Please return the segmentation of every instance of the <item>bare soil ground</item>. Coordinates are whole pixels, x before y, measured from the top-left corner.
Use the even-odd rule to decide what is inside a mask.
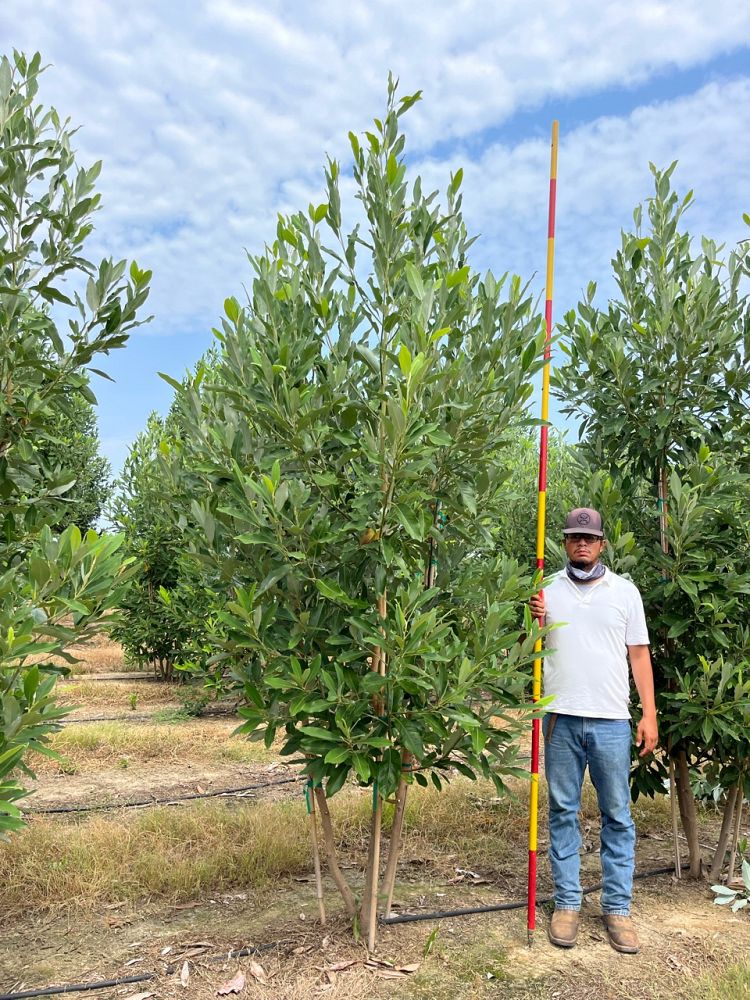
[[[429,1000],[495,997],[595,1000],[703,1000],[713,996],[726,1000],[745,997],[750,971],[735,991],[713,994],[713,985],[734,964],[750,958],[750,923],[724,910],[712,909],[707,888],[663,877],[639,888],[634,912],[644,944],[638,956],[620,956],[611,949],[602,930],[595,901],[587,899],[578,947],[568,952],[555,948],[546,941],[547,914],[541,916],[533,948],[527,948],[524,911],[382,928],[374,966],[340,917],[334,914],[326,928],[319,927],[311,887],[292,884],[251,900],[243,893],[227,893],[168,908],[155,905],[106,907],[85,916],[65,914],[27,919],[6,930],[0,968],[0,988],[16,990],[56,982],[85,982],[156,972],[156,979],[103,996],[150,991],[156,998],[186,997],[207,1000],[240,969],[247,979],[242,997],[304,998],[322,995],[336,998],[393,996]],[[473,905],[478,893],[452,886],[450,904]],[[249,946],[261,949],[255,956],[220,960],[220,956]],[[257,961],[269,981],[266,986],[254,978],[252,963]],[[179,978],[186,962],[189,975],[187,991]],[[410,896],[432,887],[410,885]]]
[[[59,899],[44,907],[6,908],[0,883],[0,912],[5,908],[0,953],[0,992],[156,973],[156,978],[89,995],[129,1000],[139,994],[206,1000],[240,971],[246,980],[240,996],[303,1000],[319,996],[335,998],[399,997],[426,1000],[503,997],[525,1000],[739,1000],[750,995],[750,916],[714,906],[708,885],[659,877],[638,882],[634,910],[643,945],[639,956],[620,956],[610,948],[598,917],[598,893],[586,896],[579,945],[569,952],[552,947],[546,939],[547,910],[540,911],[533,949],[526,946],[525,910],[384,927],[372,963],[339,913],[335,889],[327,883],[328,925],[320,928],[311,877],[295,830],[300,863],[253,885],[225,870],[222,885],[174,896],[123,891],[90,903]],[[78,703],[73,719],[117,714],[118,720],[110,730],[78,725],[65,728],[67,765],[44,764],[25,805],[30,809],[162,799],[253,784],[265,786],[249,793],[253,801],[300,799],[299,786],[279,783],[296,773],[272,752],[262,759],[244,757],[248,743],[232,738],[233,718],[159,722],[153,717],[184,708],[184,694],[174,685],[89,680],[83,672],[60,687],[66,701]],[[412,913],[524,898],[526,805],[522,792],[517,802],[497,802],[486,789],[455,790],[462,813],[455,818],[416,798],[398,880],[397,901]],[[638,869],[669,863],[671,852],[668,820],[663,804],[637,803]],[[584,813],[583,883],[599,881],[597,814],[589,793]],[[103,640],[84,651],[87,674],[119,672],[123,660],[116,646]],[[355,804],[342,844],[349,872],[355,875],[362,852]],[[296,813],[273,813],[274,805],[266,814],[280,845],[291,840]],[[47,859],[53,891],[56,867],[77,864],[60,837],[47,841],[58,856]],[[92,818],[31,817],[30,836],[40,824],[70,824],[84,832]],[[702,837],[714,844],[720,817],[709,811],[702,813]],[[544,833],[540,831],[540,894],[550,889]],[[123,817],[122,838],[130,838],[130,820],[143,809],[103,814]],[[223,960],[231,949],[259,946],[257,955]],[[218,809],[238,809],[237,800],[221,800]],[[198,807],[189,802],[179,808],[185,816]],[[236,857],[237,844],[226,844],[228,858]],[[188,863],[193,851],[187,842],[182,850]],[[224,745],[238,748],[222,757]]]

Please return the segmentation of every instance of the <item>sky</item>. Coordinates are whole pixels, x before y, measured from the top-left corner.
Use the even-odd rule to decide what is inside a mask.
[[[560,120],[554,316],[571,309],[591,279],[598,282],[600,305],[612,291],[610,262],[635,207],[653,192],[649,161],[663,167],[678,159],[674,182],[679,191],[695,190],[687,228],[732,246],[748,234],[741,215],[750,211],[750,4],[729,0],[536,0],[452,0],[412,4],[387,0],[332,0],[308,4],[267,0],[158,1],[70,0],[3,0],[0,10],[0,53],[40,51],[46,65],[38,96],[80,127],[75,139],[79,164],[104,161],[99,186],[103,202],[87,252],[91,258],[135,259],[154,273],[147,311],[154,319],[101,364],[116,382],[96,381],[102,449],[117,471],[151,411],[166,412],[173,392],[156,372],[180,378],[208,348],[226,296],[241,297],[250,273],[247,256],[274,238],[277,215],[323,201],[323,167],[327,153],[350,167],[348,131],[362,132],[383,111],[388,71],[400,78],[400,94],[423,90],[423,99],[405,119],[409,173],[444,191],[451,172],[462,165],[465,217],[470,232],[481,234],[471,262],[481,269],[518,273],[541,294],[545,267],[550,126]]]

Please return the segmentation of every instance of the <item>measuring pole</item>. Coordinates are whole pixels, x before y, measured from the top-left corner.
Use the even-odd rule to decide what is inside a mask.
[[[536,566],[543,576],[544,568],[546,521],[546,500],[548,453],[548,428],[551,350],[555,220],[559,121],[552,122],[548,224],[545,311],[546,335],[542,386],[538,498],[536,554]],[[532,945],[536,921],[537,847],[538,831],[539,760],[541,725],[541,719],[537,717],[532,720],[531,779],[529,836],[527,931],[529,947]],[[533,664],[532,701],[537,704],[541,696],[542,662],[541,657],[542,643],[540,638],[535,645],[536,657]]]

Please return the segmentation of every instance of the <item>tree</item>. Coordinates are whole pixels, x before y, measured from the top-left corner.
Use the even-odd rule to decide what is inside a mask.
[[[89,400],[75,394],[66,403],[65,409],[58,411],[49,422],[50,439],[43,450],[41,460],[51,470],[60,470],[59,474],[72,479],[73,485],[60,499],[60,513],[53,529],[61,533],[69,524],[76,524],[83,533],[95,526],[104,510],[111,486],[111,465],[101,453],[95,408]]]
[[[23,793],[16,770],[25,766],[28,750],[42,750],[61,713],[52,700],[55,679],[64,669],[51,665],[51,656],[68,657],[67,646],[90,635],[117,601],[126,569],[118,551],[120,539],[82,532],[73,524],[56,538],[48,527],[59,516],[59,498],[72,488],[70,473],[53,468],[48,458],[57,416],[80,398],[94,403],[89,381],[94,356],[123,346],[147,295],[150,274],[133,264],[126,279],[126,263],[103,260],[97,269],[82,254],[99,201],[93,187],[101,165],[76,169],[70,125],[35,101],[42,59],[15,53],[0,60],[0,528],[0,833],[17,828],[22,818],[14,803]],[[59,323],[70,310],[65,339],[59,331]],[[82,282],[83,297],[71,287]]]
[[[746,448],[736,444],[746,440],[748,424],[747,396],[750,385],[749,323],[746,297],[741,292],[742,255],[733,251],[724,263],[714,242],[703,238],[699,254],[694,251],[690,235],[679,228],[693,192],[680,200],[669,186],[675,163],[666,172],[654,169],[655,195],[648,203],[649,231],[642,233],[642,208],[634,211],[635,233],[625,233],[612,265],[620,297],[601,312],[593,304],[595,285],[562,325],[568,359],[554,380],[564,411],[580,418],[584,449],[594,468],[603,469],[616,484],[619,501],[612,513],[631,532],[639,548],[631,570],[644,591],[647,615],[652,629],[658,704],[670,770],[675,769],[680,811],[690,849],[692,875],[701,872],[700,849],[690,777],[690,766],[716,764],[726,780],[738,781],[736,758],[729,767],[725,750],[747,722],[747,688],[740,682],[747,665],[747,620],[750,567],[747,531],[742,522],[747,501]],[[655,791],[664,774],[657,761],[635,772],[636,789]],[[735,745],[746,755],[744,740]]]
[[[496,544],[501,552],[531,566],[535,566],[539,463],[539,435],[520,429],[517,435],[509,444],[504,456],[507,478],[504,488],[505,501],[496,529]],[[559,541],[565,516],[568,511],[579,504],[581,484],[588,478],[588,469],[574,446],[567,442],[563,434],[552,430],[549,442],[547,479],[548,483],[546,521],[548,534]]]
[[[218,597],[203,580],[196,562],[184,558],[183,534],[174,515],[175,499],[164,487],[164,478],[158,460],[160,453],[166,450],[175,431],[175,417],[163,418],[152,412],[145,428],[130,448],[110,511],[111,519],[124,535],[126,553],[135,560],[134,572],[120,603],[121,618],[112,631],[113,638],[122,644],[126,654],[140,664],[152,664],[163,680],[172,680],[175,665],[193,663],[199,668],[204,665],[208,652],[205,641],[207,619],[216,608]]]
[[[339,163],[328,160],[326,202],[278,221],[276,241],[251,262],[254,278],[247,306],[230,297],[217,335],[219,356],[215,372],[201,367],[184,385],[173,380],[181,429],[173,493],[185,497],[194,548],[231,594],[213,641],[228,684],[244,695],[243,731],[271,744],[280,733],[283,752],[303,764],[321,817],[328,863],[352,918],[356,913],[371,947],[375,940],[377,899],[382,894],[390,907],[407,789],[414,783],[440,785],[453,773],[491,778],[500,792],[514,767],[518,736],[531,710],[524,702],[522,669],[532,660],[537,627],[528,619],[524,638],[518,613],[532,586],[514,561],[497,552],[492,529],[504,505],[505,449],[530,397],[532,376],[540,368],[545,330],[520,279],[476,275],[468,264],[469,239],[461,215],[461,170],[450,177],[445,208],[416,181],[407,187],[400,118],[419,95],[398,99],[391,79],[386,113],[362,143],[353,133],[354,179],[365,220],[347,233],[342,224]],[[373,790],[373,812],[365,886],[359,906],[337,863],[327,802],[350,777]],[[387,870],[380,884],[380,836],[383,800],[396,793],[396,808]]]

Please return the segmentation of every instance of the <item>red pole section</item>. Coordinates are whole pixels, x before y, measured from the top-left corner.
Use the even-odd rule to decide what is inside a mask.
[[[553,288],[558,139],[559,123],[555,120],[552,125],[550,171],[546,278],[545,319],[546,333],[542,387],[538,493],[536,556],[536,568],[543,574],[546,525],[546,506],[548,447],[548,434]],[[541,729],[541,720],[537,717],[532,720],[531,780],[529,835],[527,915],[527,930],[529,947],[533,942],[536,918],[539,765]],[[532,690],[532,700],[535,704],[540,700],[542,671],[541,654],[542,645],[539,639],[535,647],[536,656],[533,669]]]

